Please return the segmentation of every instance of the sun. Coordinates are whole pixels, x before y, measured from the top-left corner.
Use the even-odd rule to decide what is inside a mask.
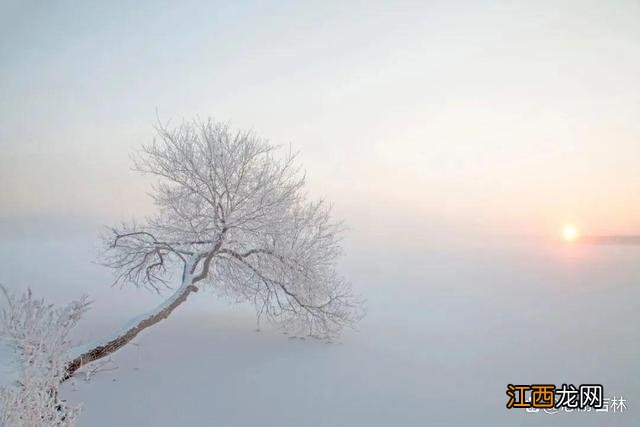
[[[579,232],[578,231],[574,226],[570,225],[566,225],[563,229],[562,234],[564,240],[570,242],[577,240],[579,236]]]

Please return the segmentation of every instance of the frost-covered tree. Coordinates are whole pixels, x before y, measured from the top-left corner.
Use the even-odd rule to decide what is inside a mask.
[[[47,303],[41,299],[34,299],[30,290],[19,296],[12,295],[0,286],[5,298],[0,315],[0,345],[5,353],[3,362],[8,364],[14,374],[9,382],[0,386],[0,427],[43,427],[58,426],[62,427],[75,425],[80,408],[68,406],[58,395],[59,386],[66,373],[70,345],[68,335],[86,310],[89,304],[86,298],[82,298],[63,307],[56,307]]]
[[[280,150],[250,132],[233,131],[229,126],[210,120],[198,120],[175,127],[157,125],[157,138],[134,158],[135,169],[158,178],[152,194],[158,213],[142,222],[125,223],[111,229],[104,237],[105,249],[104,263],[115,270],[117,283],[149,288],[160,292],[178,282],[171,295],[156,309],[134,319],[118,332],[92,345],[78,349],[68,367],[69,376],[84,364],[101,358],[124,346],[143,330],[165,318],[191,294],[206,286],[214,287],[221,295],[254,304],[259,319],[264,318],[292,331],[318,337],[332,337],[359,318],[359,302],[353,298],[349,285],[336,274],[335,263],[340,251],[340,224],[332,220],[329,206],[322,201],[308,201],[304,189],[304,175],[297,164],[295,154],[278,155]]]

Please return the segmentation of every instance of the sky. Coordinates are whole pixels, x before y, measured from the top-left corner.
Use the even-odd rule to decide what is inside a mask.
[[[312,195],[329,199],[348,225],[372,234],[384,230],[447,230],[541,236],[557,233],[566,222],[589,234],[639,234],[640,230],[640,4],[636,1],[599,1],[239,2],[52,2],[1,2],[0,12],[0,221],[9,223],[37,218],[60,218],[99,223],[150,213],[154,208],[146,195],[151,181],[130,171],[130,154],[152,138],[156,116],[173,122],[211,116],[300,151]]]

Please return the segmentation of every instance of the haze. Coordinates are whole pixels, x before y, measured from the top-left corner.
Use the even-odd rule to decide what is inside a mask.
[[[336,343],[291,339],[268,325],[257,335],[254,308],[220,302],[214,289],[203,289],[173,315],[112,356],[115,369],[100,373],[90,382],[75,378],[62,390],[65,400],[84,403],[80,426],[144,425],[387,426],[391,425],[590,426],[634,426],[640,400],[639,261],[640,223],[640,2],[632,1],[215,2],[211,1],[41,2],[0,1],[0,283],[17,292],[31,286],[35,295],[62,304],[86,292],[95,301],[73,340],[87,342],[110,333],[167,297],[133,288],[111,288],[111,271],[95,263],[92,250],[102,225],[151,213],[154,207],[146,194],[152,181],[131,171],[130,154],[154,137],[154,122],[212,116],[299,151],[312,196],[327,198],[348,227],[340,269],[366,301],[367,316]],[[625,396],[629,413],[534,414],[505,408],[507,384],[603,384],[607,396]]]
[[[59,217],[98,223],[150,212],[153,207],[144,195],[148,182],[130,171],[129,153],[152,138],[156,112],[162,120],[178,121],[208,114],[300,151],[313,194],[333,200],[338,214],[365,234],[381,224],[411,223],[442,230],[527,235],[557,234],[567,220],[589,234],[622,234],[640,231],[637,161],[640,156],[640,80],[640,5],[633,1],[605,2],[325,2],[305,5],[298,2],[182,2],[177,4],[146,1],[119,7],[111,3],[80,4],[76,2],[4,2],[0,19],[0,215],[4,221]]]

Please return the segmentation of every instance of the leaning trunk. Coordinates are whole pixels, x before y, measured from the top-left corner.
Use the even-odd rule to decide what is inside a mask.
[[[139,316],[132,320],[118,332],[96,343],[74,349],[71,355],[71,360],[67,366],[66,371],[67,371],[63,381],[69,378],[79,369],[84,365],[109,355],[113,353],[131,341],[142,331],[166,318],[172,313],[174,309],[185,301],[191,292],[197,292],[198,288],[193,284],[196,280],[191,277],[189,265],[185,267],[181,286],[165,301],[149,313]]]

